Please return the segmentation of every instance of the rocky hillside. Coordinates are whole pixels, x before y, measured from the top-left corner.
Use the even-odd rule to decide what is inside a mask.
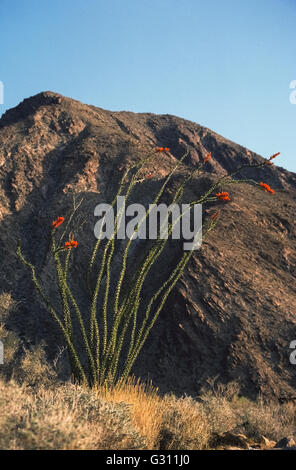
[[[60,334],[33,290],[29,274],[15,255],[17,238],[22,238],[24,254],[35,264],[51,298],[55,297],[54,275],[49,250],[49,228],[52,220],[69,212],[73,191],[84,197],[77,221],[75,235],[80,243],[71,266],[72,286],[83,308],[87,306],[82,273],[86,270],[88,254],[95,241],[93,230],[96,219],[92,213],[99,202],[110,202],[123,169],[130,163],[146,155],[148,150],[158,145],[170,147],[170,154],[159,154],[148,170],[153,176],[139,184],[134,197],[137,202],[148,203],[175,162],[189,149],[189,154],[179,173],[185,172],[197,165],[210,150],[213,158],[207,163],[205,176],[192,182],[184,196],[184,203],[193,200],[213,177],[226,174],[243,163],[261,161],[262,157],[195,123],[170,115],[157,115],[149,113],[112,112],[84,104],[51,92],[44,92],[23,101],[19,106],[6,112],[0,120],[0,290],[11,292],[19,304],[18,312],[10,320],[11,328],[16,329],[27,345],[46,340],[49,357],[54,357],[61,341]],[[143,379],[149,377],[160,390],[196,395],[209,378],[219,377],[222,382],[238,379],[246,396],[254,397],[258,392],[284,400],[295,397],[296,367],[289,363],[289,344],[296,336],[296,231],[294,221],[296,210],[296,175],[274,165],[263,169],[246,171],[240,176],[266,182],[275,190],[274,196],[248,184],[231,185],[231,203],[217,203],[221,208],[221,216],[218,224],[200,250],[196,251],[185,273],[170,296],[147,341],[132,371]],[[146,289],[146,295],[172,268],[181,246],[170,242],[168,251]],[[178,178],[177,174],[168,191],[172,193]],[[132,256],[136,257],[140,247],[135,246]]]

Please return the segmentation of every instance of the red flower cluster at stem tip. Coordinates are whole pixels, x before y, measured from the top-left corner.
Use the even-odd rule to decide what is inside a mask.
[[[273,154],[269,159],[269,161],[274,159],[275,158],[279,155],[280,155],[280,152]]]
[[[153,177],[154,176],[150,173],[146,175],[146,178],[150,178],[149,179]]]
[[[171,149],[167,147],[163,148],[165,147],[157,147],[156,150],[158,152],[164,152],[168,153],[170,150]]]
[[[273,165],[273,162],[270,161],[272,160],[278,156],[279,154],[280,156],[280,152],[279,152],[274,154],[270,157],[268,157],[270,158],[266,160],[265,164],[268,165]]]
[[[209,160],[210,160],[212,156],[211,153],[212,152],[209,152],[204,159],[204,163],[205,163]]]
[[[225,201],[230,201],[229,194],[228,192],[220,192],[216,194],[217,199]]]
[[[74,248],[72,247],[76,248],[78,244],[78,242],[73,240],[67,242],[65,242],[65,246],[63,247],[67,250],[68,249]]]
[[[59,217],[54,221],[52,223],[52,227],[55,228],[56,228],[63,223],[65,219],[63,218],[65,217]]]
[[[271,193],[272,194],[274,194],[275,191],[273,189],[272,190],[268,184],[261,182],[260,181],[260,186],[264,188],[264,190]]]

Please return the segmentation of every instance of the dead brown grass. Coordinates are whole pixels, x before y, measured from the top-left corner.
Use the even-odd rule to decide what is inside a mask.
[[[198,450],[207,448],[211,430],[208,421],[206,414],[201,404],[196,401],[192,398],[188,397],[177,399],[172,393],[164,397],[161,404],[162,420],[159,437],[159,448],[162,450]]]
[[[188,450],[209,448],[213,433],[221,433],[237,429],[255,441],[263,435],[269,439],[276,440],[294,433],[296,408],[294,404],[281,405],[261,400],[254,402],[236,396],[229,400],[210,394],[196,400],[191,397],[178,398],[171,394],[160,397],[155,389],[131,380],[126,386],[116,390],[90,390],[70,383],[61,385],[57,384],[49,388],[43,385],[37,387],[11,380],[0,379],[0,449],[131,449]]]
[[[119,403],[123,402],[129,404],[131,407],[131,418],[133,424],[146,439],[147,447],[151,449],[157,448],[157,443],[162,421],[162,401],[158,394],[158,390],[152,386],[152,383],[146,384],[141,383],[133,377],[130,377],[126,384],[123,386],[110,389],[101,387],[96,390],[97,396],[112,403]]]
[[[189,450],[210,448],[211,436],[231,431],[243,433],[254,442],[263,436],[276,441],[286,436],[295,435],[296,407],[294,403],[281,404],[261,398],[254,402],[239,396],[239,386],[235,382],[224,385],[209,382],[209,387],[195,399],[188,397],[178,398],[171,393],[161,397],[151,383],[145,385],[132,376],[125,385],[111,389],[104,387],[91,390],[69,383],[59,383],[55,367],[48,364],[42,344],[27,350],[20,346],[20,341],[14,333],[6,328],[6,318],[15,307],[10,294],[1,294],[0,299],[0,339],[4,342],[5,364],[0,366],[0,449],[114,449]]]

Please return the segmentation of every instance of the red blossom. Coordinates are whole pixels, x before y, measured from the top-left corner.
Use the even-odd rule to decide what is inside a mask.
[[[73,247],[76,248],[78,244],[78,242],[73,240],[66,242],[65,243],[64,248],[67,250],[73,248]]]
[[[225,201],[230,201],[229,194],[228,192],[220,192],[216,194],[217,199]]]
[[[55,228],[56,228],[63,223],[65,219],[63,218],[65,217],[59,217],[54,221],[52,223],[52,227]]]
[[[260,181],[260,186],[264,188],[264,190],[271,193],[272,194],[273,194],[276,192],[272,189],[271,189],[269,185],[265,183],[261,182]]]
[[[269,161],[274,159],[275,158],[279,155],[280,155],[280,152],[274,154],[270,157],[269,157],[268,161],[269,159]]]
[[[168,153],[170,150],[170,148],[166,147],[157,147],[156,150],[158,152],[164,152]]]

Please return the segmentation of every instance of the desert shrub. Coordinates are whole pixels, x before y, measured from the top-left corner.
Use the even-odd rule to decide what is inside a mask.
[[[20,341],[16,334],[12,331],[8,329],[7,324],[10,315],[16,311],[17,307],[17,302],[12,298],[11,293],[5,292],[0,293],[0,340],[2,341],[4,348],[4,364],[0,364],[0,377],[5,378],[11,377],[16,359],[18,349],[20,345]]]
[[[44,342],[29,348],[25,348],[16,333],[8,328],[8,322],[10,315],[17,312],[18,303],[12,298],[11,293],[4,292],[0,294],[0,339],[4,346],[4,364],[0,365],[0,377],[7,380],[12,378],[19,383],[23,383],[30,386],[41,385],[51,386],[57,378],[57,374],[53,367],[49,365],[46,356]]]
[[[292,403],[281,404],[275,401],[268,401],[260,397],[255,402],[245,399],[236,403],[236,412],[243,426],[245,434],[249,437],[256,439],[262,435],[273,440],[278,440],[288,435],[295,434],[296,428],[296,409],[294,404]]]
[[[100,443],[100,449],[140,449],[146,447],[145,439],[134,427],[131,416],[131,405],[123,400],[117,403],[110,400],[99,398],[96,392],[91,392],[81,387],[76,387],[68,385],[65,389],[64,394],[64,400],[70,408],[75,408],[81,416],[87,416],[88,421],[94,423],[99,423],[104,425],[104,431]]]
[[[13,298],[10,292],[2,292],[0,295],[0,322],[5,324],[10,314],[12,314],[17,311],[17,310],[19,303],[15,300]]]
[[[242,433],[255,442],[263,435],[269,439],[276,440],[294,433],[296,408],[294,403],[280,404],[259,399],[255,402],[228,393],[227,387],[218,386],[219,394],[208,391],[196,400],[190,397],[178,398],[171,393],[161,398],[153,390],[151,394],[139,384],[113,388],[108,390],[90,389],[69,383],[63,385],[59,384],[49,388],[43,385],[36,387],[28,387],[26,383],[21,384],[13,380],[7,381],[0,379],[0,449],[62,449],[135,450],[139,449],[184,450],[209,449],[213,434],[239,428]],[[144,420],[138,420],[141,404],[143,408]],[[153,418],[144,423],[150,410]],[[226,417],[222,416],[226,409]],[[222,409],[218,408],[222,402]]]
[[[110,402],[119,403],[123,402],[130,405],[130,413],[133,427],[135,427],[142,436],[145,436],[146,444],[146,448],[151,449],[158,448],[158,439],[162,418],[161,411],[162,401],[158,393],[158,389],[153,387],[151,382],[147,384],[142,383],[133,376],[128,378],[127,382],[120,386],[110,387],[103,386],[99,387],[96,392],[99,397],[106,401]]]
[[[254,401],[247,399],[249,398],[239,396],[239,388],[237,382],[232,382],[226,385],[220,384],[211,384],[211,389],[201,394],[200,398],[211,429],[211,433],[221,434],[228,431],[238,431],[244,434],[249,438],[257,441],[262,435],[272,440],[276,441],[288,435],[295,434],[296,418],[296,408],[294,403],[281,404],[274,400],[265,400],[261,397]]]
[[[199,398],[202,404],[209,425],[212,433],[218,433],[218,434],[229,431],[236,427],[239,423],[239,419],[233,406],[233,402],[236,398],[239,390],[238,386],[236,382],[232,382],[226,385],[220,384],[212,384],[210,389],[206,390],[202,390],[201,394]]]
[[[98,400],[94,394],[87,393],[82,387],[76,387],[70,384],[64,385],[49,390],[44,387],[35,392],[23,385],[19,385],[15,382],[4,382],[0,380],[0,404],[1,408],[0,425],[0,449],[115,449],[140,449],[145,448],[145,439],[132,427],[129,411],[129,406],[124,403],[109,403]],[[14,400],[10,400],[13,395]]]
[[[210,430],[205,413],[201,404],[189,397],[177,399],[174,395],[170,394],[165,396],[161,404],[162,424],[159,435],[159,449],[164,450],[194,450],[206,448],[210,435]]]
[[[48,362],[46,357],[45,348],[44,350],[45,345],[46,344],[42,343],[29,349],[24,349],[23,353],[18,363],[15,367],[13,373],[14,379],[21,383],[24,383],[30,386],[39,386],[43,385],[48,386],[54,385],[55,381],[57,380],[57,376],[56,372],[53,368]]]

